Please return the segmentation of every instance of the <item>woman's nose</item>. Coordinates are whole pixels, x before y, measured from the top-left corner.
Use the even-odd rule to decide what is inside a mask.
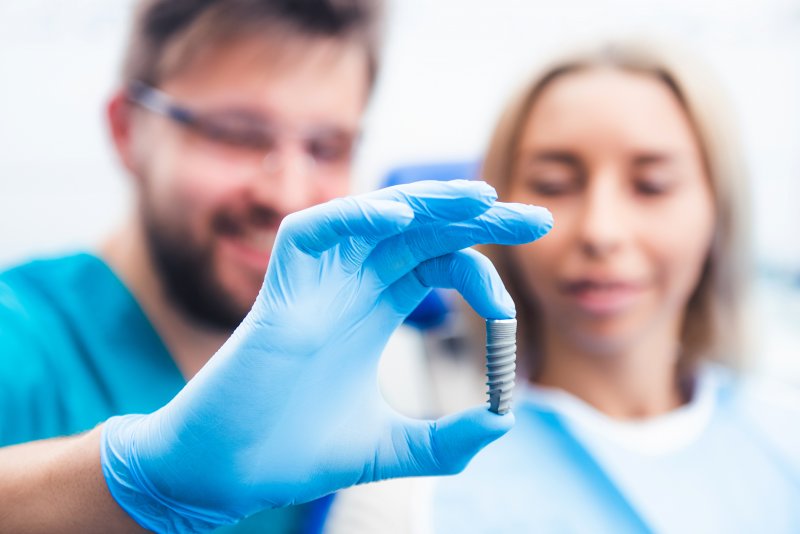
[[[616,252],[624,244],[626,236],[631,230],[624,190],[619,184],[620,180],[614,177],[614,173],[607,172],[593,177],[586,188],[582,216],[580,222],[580,246],[583,253],[591,257],[602,257]]]

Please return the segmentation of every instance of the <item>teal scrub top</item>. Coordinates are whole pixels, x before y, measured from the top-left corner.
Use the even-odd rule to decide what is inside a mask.
[[[82,253],[64,257],[28,262],[0,273],[0,446],[87,431],[113,415],[152,412],[169,402],[186,382],[156,331],[128,289],[104,262],[94,255]],[[264,511],[224,532],[303,532],[308,530],[306,506]]]

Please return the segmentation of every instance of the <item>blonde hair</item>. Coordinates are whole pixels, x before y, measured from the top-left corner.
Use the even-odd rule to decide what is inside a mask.
[[[522,130],[531,109],[544,88],[558,78],[571,72],[598,67],[606,67],[650,75],[664,82],[680,101],[695,130],[711,185],[716,211],[714,238],[699,282],[687,304],[681,336],[681,351],[678,364],[679,374],[691,373],[698,362],[707,359],[715,359],[736,368],[743,364],[744,338],[743,299],[750,273],[749,238],[745,200],[746,176],[745,167],[729,109],[716,83],[694,57],[662,44],[649,41],[628,41],[589,47],[568,55],[550,64],[525,85],[506,107],[494,131],[483,163],[482,176],[497,189],[501,200],[506,196]],[[541,363],[541,348],[537,346],[541,325],[537,318],[537,304],[525,296],[507,247],[488,246],[481,248],[496,265],[515,301],[520,325],[519,348],[521,369],[535,379]]]

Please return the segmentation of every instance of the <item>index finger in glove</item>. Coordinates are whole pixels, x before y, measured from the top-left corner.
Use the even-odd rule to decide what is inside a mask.
[[[474,217],[488,210],[494,203],[497,197],[495,190],[486,183],[463,180],[455,180],[448,182],[427,181],[392,187],[366,194],[338,199],[286,216],[282,224],[277,246],[287,242],[306,253],[316,256],[338,244],[345,238],[352,238],[367,245],[358,244],[358,251],[345,256],[356,256],[359,262],[364,260],[377,242],[399,232],[409,226],[439,221],[458,221]]]
[[[381,189],[364,195],[364,198],[388,200],[405,203],[411,207],[415,214],[415,219],[411,227],[438,222],[457,221],[473,218],[484,212],[492,206],[497,199],[497,194],[493,187],[482,181],[458,180],[449,181],[423,181]]]
[[[426,260],[441,256],[479,244],[517,245],[533,241],[543,236],[552,228],[553,222],[552,215],[544,208],[522,204],[498,202],[481,215],[472,219],[440,225],[428,225],[406,230],[379,243],[372,252],[366,264],[375,272],[382,283],[388,286],[404,276]]]

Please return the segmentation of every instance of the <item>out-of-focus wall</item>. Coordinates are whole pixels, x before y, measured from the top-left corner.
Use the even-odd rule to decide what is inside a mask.
[[[114,84],[132,1],[77,0],[68,2],[54,0],[0,0],[0,263],[5,263],[21,257],[89,245],[95,242],[120,219],[126,204],[126,181],[113,160],[102,119],[104,101]]]
[[[800,296],[788,290],[800,266],[800,106],[800,2],[784,0],[562,0],[555,2],[525,0],[394,0],[390,5],[390,24],[383,70],[367,121],[355,178],[358,190],[374,188],[388,169],[397,164],[479,157],[503,100],[534,65],[566,43],[606,34],[670,34],[706,57],[728,85],[737,108],[754,177],[755,232],[760,263],[768,273],[757,314],[766,325],[766,342],[780,369],[790,368],[800,377]],[[127,180],[112,157],[102,118],[104,99],[113,88],[133,2],[129,0],[0,0],[0,265],[23,257],[93,245],[124,216],[129,200]]]

